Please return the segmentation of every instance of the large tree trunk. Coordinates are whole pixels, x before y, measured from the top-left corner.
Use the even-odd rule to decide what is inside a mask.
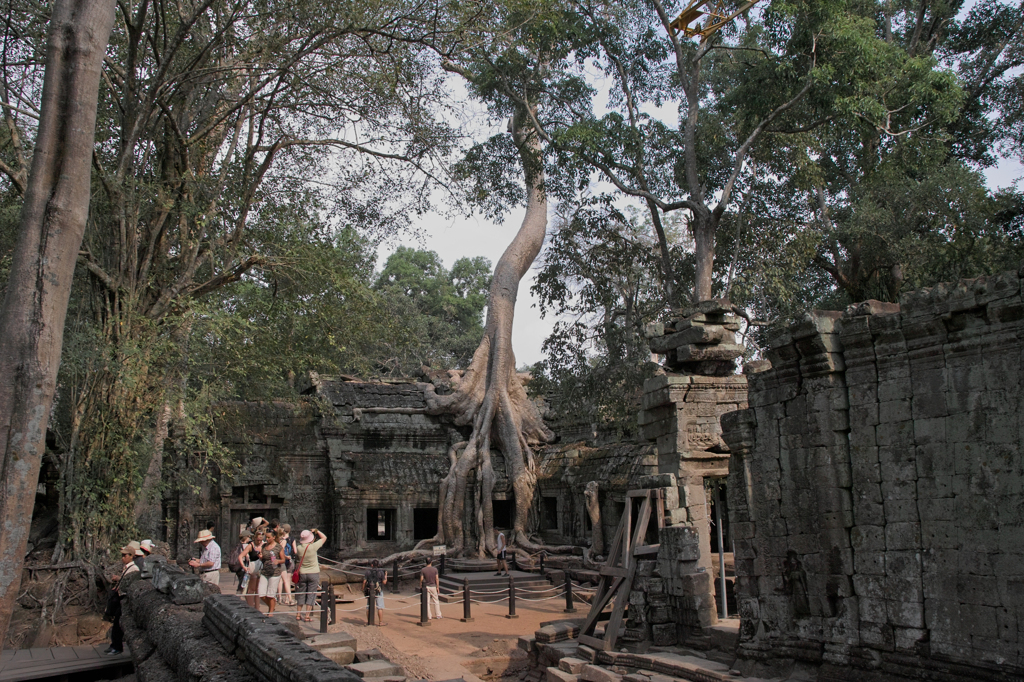
[[[526,111],[519,111],[510,123],[510,130],[519,149],[526,181],[527,209],[521,228],[497,264],[490,289],[484,337],[455,392],[446,396],[438,396],[428,389],[428,404],[432,412],[449,412],[455,414],[457,424],[473,424],[472,432],[462,452],[458,453],[448,475],[441,485],[440,518],[437,541],[448,545],[452,554],[470,550],[471,533],[464,525],[467,500],[475,500],[476,552],[480,557],[494,549],[492,495],[496,479],[491,460],[492,445],[502,452],[515,495],[515,514],[510,543],[529,546],[527,526],[536,483],[536,468],[531,445],[549,441],[552,436],[516,375],[511,339],[514,311],[519,283],[539,253],[544,241],[547,223],[547,211],[540,143]],[[475,485],[470,489],[469,477],[475,473]]]
[[[63,331],[75,265],[87,221],[90,193],[90,166],[93,147],[100,71],[114,18],[114,0],[56,0],[48,36],[46,68],[39,125],[28,185],[20,218],[19,237],[0,320],[0,378],[0,482],[0,517],[4,522],[4,532],[0,534],[0,637],[5,638],[18,590],[62,346]]]

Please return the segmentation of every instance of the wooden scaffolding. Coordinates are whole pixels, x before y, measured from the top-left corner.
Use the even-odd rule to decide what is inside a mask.
[[[656,558],[660,544],[647,544],[647,532],[653,511],[659,530],[664,527],[665,518],[663,497],[660,488],[628,491],[625,509],[610,548],[605,565],[599,570],[600,582],[591,605],[590,611],[580,631],[579,642],[598,650],[610,650],[614,648],[636,574],[638,561],[643,558]],[[614,605],[602,639],[594,636],[598,621],[605,608],[614,598]],[[634,524],[633,520],[633,506],[636,499],[642,499]]]

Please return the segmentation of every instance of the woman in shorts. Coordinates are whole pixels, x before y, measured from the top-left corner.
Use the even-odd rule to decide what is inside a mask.
[[[317,529],[310,530],[303,530],[300,535],[300,541],[295,549],[300,576],[294,594],[297,603],[296,614],[296,620],[312,621],[311,615],[320,583],[320,570],[318,561],[317,552],[324,544],[327,537]]]
[[[261,553],[261,559],[263,563],[260,573],[258,591],[258,595],[268,607],[268,614],[272,615],[276,607],[276,597],[279,583],[281,579],[282,567],[284,563],[284,557],[278,536],[271,534],[264,546]]]

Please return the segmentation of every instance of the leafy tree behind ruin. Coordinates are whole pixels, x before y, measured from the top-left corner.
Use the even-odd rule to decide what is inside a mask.
[[[553,333],[544,341],[545,359],[533,368],[535,374],[529,393],[546,397],[549,403],[547,418],[555,423],[590,424],[626,435],[634,433],[643,383],[654,371],[645,334],[646,324],[662,318],[669,306],[659,279],[659,245],[646,221],[617,210],[607,197],[597,197],[581,205],[564,205],[556,219],[532,291],[537,295],[542,314],[557,317]],[[667,233],[674,261],[684,261],[687,242],[678,231],[669,229]]]
[[[491,265],[488,259],[463,257],[454,262],[450,270],[444,267],[439,255],[432,251],[400,246],[387,260],[374,284],[374,289],[387,304],[391,316],[403,322],[403,334],[385,348],[386,338],[382,338],[377,361],[385,368],[410,375],[423,364],[444,369],[467,368],[483,333],[482,318],[491,281]]]
[[[207,321],[196,319],[207,297],[249,276],[262,281],[311,265],[299,251],[312,229],[283,208],[295,203],[322,208],[317,229],[351,223],[368,232],[404,224],[405,216],[425,207],[430,178],[453,138],[429,110],[439,94],[419,53],[425,44],[444,42],[437,23],[428,26],[415,7],[392,3],[361,3],[357,8],[304,3],[201,2],[177,3],[170,1],[121,6],[103,74],[94,167],[93,206],[80,260],[85,276],[77,287],[70,343],[76,354],[62,376],[58,441],[62,496],[62,539],[55,556],[90,557],[133,527],[141,489],[158,493],[163,443],[170,418],[186,421],[190,336]],[[32,111],[41,63],[33,4],[6,24],[5,45],[25,57],[5,70],[7,136],[3,146],[8,186],[17,192],[35,141]]]

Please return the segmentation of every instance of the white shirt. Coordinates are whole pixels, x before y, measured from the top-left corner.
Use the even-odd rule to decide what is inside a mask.
[[[221,567],[221,551],[219,545],[212,539],[202,551],[199,560],[200,566],[212,561],[213,566],[201,568],[204,571],[219,571]]]

